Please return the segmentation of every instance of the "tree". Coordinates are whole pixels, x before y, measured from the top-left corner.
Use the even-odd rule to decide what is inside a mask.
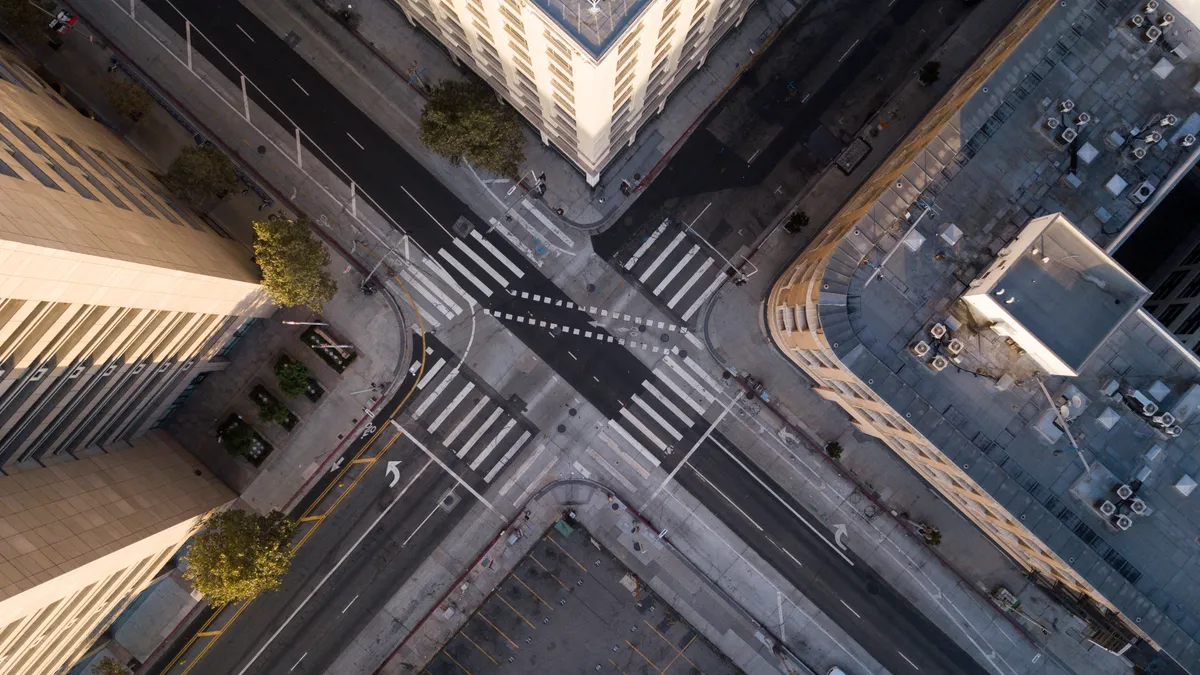
[[[48,35],[48,28],[55,3],[48,0],[0,0],[0,25],[14,37],[31,43],[43,40]]]
[[[109,102],[121,117],[131,122],[136,123],[151,110],[154,104],[154,99],[145,88],[138,83],[126,77],[113,74],[106,82],[105,91]]]
[[[238,185],[239,179],[232,162],[222,151],[210,144],[189,146],[181,152],[169,167],[164,183],[170,190],[194,206],[201,207],[212,199],[218,199],[223,197]]]
[[[208,521],[206,531],[196,536],[186,557],[188,567],[184,575],[214,606],[252,598],[263,592],[277,588],[293,557],[291,539],[296,529],[296,523],[277,510],[263,516],[238,509],[219,512]]]
[[[929,61],[924,64],[919,71],[918,76],[919,83],[924,86],[928,86],[939,80],[941,63],[937,61]]]
[[[939,545],[943,539],[939,529],[937,527],[927,524],[920,524],[917,529],[919,534],[923,537],[926,543],[933,546]]]
[[[839,460],[843,453],[843,449],[839,441],[832,441],[826,444],[825,449],[827,453],[833,460]]]
[[[291,414],[288,408],[282,403],[274,399],[270,399],[265,402],[259,402],[260,414],[260,418],[265,421],[281,424],[287,421]]]
[[[253,445],[256,440],[254,430],[249,424],[239,423],[231,426],[222,432],[220,440],[227,448],[229,452],[235,455],[245,455],[252,449]]]
[[[254,222],[255,238],[254,247],[256,260],[263,273],[263,286],[274,301],[283,306],[305,305],[320,313],[324,303],[332,298],[337,290],[336,284],[324,267],[330,263],[330,254],[314,234],[307,219],[291,220],[279,214],[272,214],[267,220]]]
[[[809,224],[810,220],[808,215],[802,211],[797,211],[790,214],[784,225],[785,230],[792,233],[796,233]]]
[[[306,394],[310,387],[310,372],[304,364],[296,361],[281,361],[275,365],[275,372],[280,390],[284,395],[293,398]]]
[[[92,675],[130,675],[130,670],[122,664],[111,657],[105,656],[98,662],[92,665],[90,669]]]
[[[475,78],[465,80],[444,81],[432,87],[420,119],[420,136],[422,143],[457,166],[465,159],[475,165],[499,175],[516,176],[524,159],[524,139],[518,114],[510,107],[502,103],[487,84]]]

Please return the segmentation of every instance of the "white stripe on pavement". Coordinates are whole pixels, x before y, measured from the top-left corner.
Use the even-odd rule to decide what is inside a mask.
[[[415,411],[413,415],[414,420],[419,419],[422,414],[431,406],[433,402],[456,377],[458,371],[452,371],[428,396]]]
[[[700,267],[675,294],[668,303],[668,307],[673,308],[686,294],[692,287],[704,274],[713,263],[713,259],[705,257],[703,264]]]
[[[628,408],[621,408],[621,415],[632,424],[650,440],[654,444],[664,451],[667,449],[667,444],[664,442],[630,412]]]
[[[693,399],[680,387],[661,370],[656,368],[654,372],[658,379],[665,384],[678,396],[694,410],[701,415],[705,412],[706,408]]]
[[[439,305],[439,309],[443,314],[452,319],[464,310],[450,297],[439,288],[436,283],[414,266],[400,270],[400,276],[414,286],[418,288],[420,292],[428,297],[432,294],[435,298],[429,298]]]
[[[492,217],[489,221],[495,230],[500,232],[504,239],[520,252],[531,262],[540,268],[544,265],[544,261],[538,258],[532,250],[515,236],[496,219]]]
[[[489,264],[462,241],[461,239],[455,238],[452,242],[474,262],[500,284],[502,288],[506,288],[509,283],[507,279],[501,275]]]
[[[475,386],[473,382],[468,381],[464,389],[460,391],[447,407],[441,413],[427,429],[431,433],[437,430],[440,426],[451,413],[461,402]]]
[[[456,454],[460,459],[466,456],[482,436],[500,416],[503,412],[503,408],[496,408],[492,413],[472,435],[468,439],[460,450]]]
[[[674,279],[691,261],[699,251],[699,245],[693,245],[681,261],[677,263],[654,290],[654,295],[660,295]]]
[[[681,317],[685,322],[693,315],[725,279],[725,276],[722,270],[717,276],[711,284]]]
[[[684,356],[682,360],[711,387],[718,395],[722,395],[723,387],[706,372],[700,366],[695,360]]]
[[[479,401],[458,424],[445,439],[444,446],[449,448],[453,442],[465,429],[469,424],[489,402],[489,398],[484,395]]]
[[[430,370],[426,372],[421,380],[417,384],[417,389],[423,389],[425,385],[434,378],[444,366],[446,362],[444,359],[439,359]]]
[[[636,486],[623,475],[619,472],[606,460],[590,447],[586,447],[587,454],[597,463],[603,467],[626,488],[629,494],[636,492]]]
[[[662,463],[656,457],[629,434],[616,420],[610,419],[609,424],[616,432],[636,449],[644,456],[649,459],[652,465],[656,467]]]
[[[643,381],[643,387],[684,422],[688,429],[696,423],[691,419],[677,406],[667,397],[663,394],[648,381]]]
[[[526,429],[522,434],[496,465],[487,474],[484,479],[486,483],[490,483],[523,445],[532,434]],[[501,494],[505,493],[502,490]]]
[[[492,440],[469,465],[472,470],[476,470],[494,450],[499,443],[516,424],[516,419],[510,418],[508,422]]]
[[[682,379],[710,403],[715,402],[716,398],[694,378],[669,356],[665,356],[664,362],[672,371]]]
[[[459,294],[459,296],[465,299],[469,307],[473,307],[477,304],[472,296],[467,293],[449,274],[437,261],[431,258],[427,258],[423,261],[434,273]]]
[[[528,210],[549,230],[554,234],[569,247],[574,247],[574,241],[560,229],[534,206],[528,199],[523,199],[522,204]]]
[[[682,242],[685,236],[685,232],[680,232],[652,262],[650,266],[639,276],[639,281],[643,283],[652,275],[665,260],[668,255]]]
[[[678,441],[682,439],[682,434],[673,427],[655,410],[647,403],[636,395],[632,395],[632,400],[658,423],[664,429],[673,437]]]
[[[529,469],[545,451],[545,444],[539,446],[531,457],[524,462],[514,476],[502,486],[499,492],[501,496],[505,495]],[[485,482],[489,482],[494,477],[489,474],[489,478],[485,478]],[[514,451],[510,450],[510,454]]]
[[[460,262],[444,249],[439,249],[437,253],[461,274],[465,277],[487,297],[491,297],[492,291],[484,284]]]
[[[481,244],[484,248],[490,252],[506,267],[518,278],[523,278],[524,272],[489,241],[482,236],[477,230],[471,230],[472,237]]]
[[[614,441],[602,431],[596,433],[599,439],[612,449],[614,453],[624,461],[626,465],[631,467],[641,475],[643,479],[649,479],[649,472],[638,462],[632,457],[620,449],[617,443]]]
[[[639,261],[642,255],[650,248],[666,229],[670,221],[665,217],[663,221],[654,231],[642,244],[637,250],[632,257],[625,262],[623,266],[627,270],[631,270]]]

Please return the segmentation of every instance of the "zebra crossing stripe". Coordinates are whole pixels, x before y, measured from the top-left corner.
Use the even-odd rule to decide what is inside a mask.
[[[662,463],[656,457],[629,434],[616,420],[610,419],[609,424],[618,434],[636,449],[656,467]]]
[[[463,310],[442,294],[435,286],[433,290],[427,288],[425,284],[433,285],[429,279],[415,270],[402,270],[398,274],[416,291],[418,296],[422,296],[431,303],[442,315],[451,320]],[[421,283],[417,276],[424,279],[425,283]]]
[[[444,259],[487,297],[492,296],[492,291],[473,274],[460,262],[444,249],[439,249],[438,254]]]
[[[653,444],[659,447],[659,449],[664,451],[667,449],[667,445],[643,423],[627,408],[621,408],[621,415],[648,438]]]
[[[433,422],[432,424],[427,427],[429,432],[433,432],[437,430],[445,420],[457,407],[466,396],[473,390],[475,386],[473,382],[468,381],[466,385]],[[447,381],[453,378],[447,378]]]
[[[656,368],[654,372],[658,379],[665,384],[691,408],[701,415],[705,412],[705,408],[695,401],[664,372]]]
[[[549,230],[554,234],[569,247],[574,248],[574,242],[569,236],[556,226],[527,199],[522,199],[522,205]]]
[[[499,443],[516,424],[516,419],[510,418],[497,435],[492,440],[469,465],[471,470],[476,470],[494,450]]]
[[[717,288],[725,278],[724,274],[718,274],[711,284],[697,299],[682,316],[683,321],[688,321],[691,317]]]
[[[690,418],[677,406],[668,398],[664,395],[648,381],[643,381],[643,387],[681,420],[689,429],[694,425],[694,421]]]
[[[470,235],[494,256],[518,278],[523,278],[524,272],[489,241],[482,236],[477,230],[472,230]]]
[[[472,408],[464,418],[459,423],[445,439],[444,444],[448,449],[453,442],[458,437],[485,406],[490,402],[487,396],[481,398],[474,408]]]
[[[469,307],[474,307],[476,303],[473,297],[466,292],[449,274],[443,267],[434,260],[430,258],[424,261],[427,266],[440,278],[463,298],[467,301]]]
[[[655,410],[647,403],[636,395],[632,395],[632,400],[649,415],[670,435],[678,441],[683,439],[682,434],[673,427]]]
[[[680,272],[687,267],[687,266],[699,251],[699,245],[693,245],[681,261],[675,265],[654,290],[654,295],[660,295],[671,283]]]
[[[504,468],[523,445],[533,434],[526,429],[517,440],[503,456],[497,464],[493,466],[484,479],[486,483],[491,483],[498,473]]]
[[[666,229],[670,221],[665,217],[663,221],[654,231],[641,245],[630,259],[624,263],[624,268],[629,271],[639,262],[642,255],[650,248]]]
[[[419,389],[423,389],[426,384],[432,380],[445,365],[446,363],[445,359],[438,358],[438,360],[430,370],[424,374],[424,377],[417,383],[416,388]]]
[[[684,284],[671,299],[668,303],[668,307],[673,309],[677,303],[681,300],[692,287],[704,274],[713,263],[713,259],[706,257],[700,267]]]
[[[450,382],[454,380],[457,374],[453,370],[427,397],[414,412],[413,419],[417,419],[430,407],[435,399],[446,389]]]
[[[724,388],[717,382],[693,359],[685,357],[682,360],[696,373],[719,394],[721,394]]]
[[[457,454],[460,459],[466,456],[482,436],[500,416],[503,412],[503,408],[496,408],[492,413],[472,435],[467,440]]]
[[[677,375],[710,403],[715,402],[716,398],[694,378],[687,372],[673,359],[669,356],[664,358],[664,363]]]
[[[668,255],[684,240],[685,232],[680,232],[668,245],[651,264],[639,277],[640,283],[646,283],[647,279],[652,275],[665,260]]]
[[[527,260],[539,268],[543,266],[544,262],[536,256],[533,250],[532,250],[514,235],[495,218],[490,218],[490,222],[494,230],[498,231],[506,241],[525,256]]]
[[[502,288],[506,288],[509,283],[507,279],[501,275],[489,264],[469,247],[459,238],[455,238],[453,242],[456,247],[465,254],[478,266],[499,283]]]

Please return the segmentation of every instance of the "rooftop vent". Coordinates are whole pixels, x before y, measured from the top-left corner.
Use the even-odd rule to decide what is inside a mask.
[[[1142,34],[1143,41],[1147,43],[1155,43],[1162,35],[1162,30],[1156,26],[1148,26]]]
[[[1111,524],[1119,530],[1124,531],[1130,529],[1133,523],[1132,519],[1122,513],[1111,518],[1110,519]]]
[[[1145,21],[1144,17],[1140,14],[1135,14],[1130,18],[1129,23],[1130,26],[1136,29],[1141,27],[1144,25]]]
[[[939,322],[934,324],[930,329],[930,335],[935,339],[941,339],[947,335],[947,327],[943,324]]]
[[[1060,138],[1063,143],[1070,143],[1075,140],[1078,136],[1078,132],[1073,129],[1069,128],[1065,128],[1060,134]]]
[[[1178,123],[1178,119],[1176,115],[1172,114],[1166,114],[1159,122],[1160,126],[1165,127],[1172,127]]]
[[[1158,0],[1148,0],[1144,8],[1144,13],[1150,14],[1158,10],[1159,4]]]
[[[1116,507],[1114,503],[1108,500],[1101,500],[1097,503],[1097,507],[1101,514],[1107,517],[1116,514]]]
[[[1168,12],[1163,14],[1159,21],[1158,25],[1163,28],[1167,27],[1174,23],[1175,17],[1173,13]]]
[[[1135,188],[1129,195],[1130,200],[1137,204],[1144,204],[1154,192],[1156,188],[1154,184],[1148,181],[1144,181]]]
[[[1182,147],[1189,147],[1195,144],[1197,139],[1195,135],[1191,134],[1187,134],[1182,138],[1180,142]]]
[[[913,343],[910,347],[911,353],[918,358],[924,357],[930,350],[930,345],[923,340]]]
[[[1131,149],[1130,155],[1133,160],[1140,160],[1145,158],[1147,154],[1147,150],[1143,147],[1136,147]]]
[[[1174,416],[1170,412],[1165,412],[1151,418],[1152,423],[1158,426],[1165,427],[1173,426],[1175,422]]]
[[[1143,137],[1143,141],[1148,144],[1154,144],[1159,143],[1162,139],[1162,134],[1157,131],[1151,131]]]
[[[964,350],[964,344],[959,338],[953,338],[947,343],[946,348],[951,355],[957,356]]]
[[[1047,128],[1052,130],[1057,129],[1060,125],[1060,120],[1056,117],[1051,117],[1046,119],[1045,124]]]
[[[1086,125],[1091,122],[1092,118],[1089,112],[1080,112],[1076,118],[1075,122],[1077,126],[1082,126]]]
[[[1128,484],[1120,484],[1115,491],[1119,499],[1124,500],[1130,499],[1134,495],[1132,487]]]
[[[1075,103],[1071,99],[1067,99],[1060,102],[1058,109],[1060,113],[1068,113],[1075,109]]]
[[[1178,480],[1174,486],[1184,497],[1189,496],[1197,486],[1197,482],[1189,475],[1185,474]]]
[[[940,372],[949,366],[949,361],[944,356],[938,355],[933,358],[929,365],[930,368],[936,372]]]
[[[1183,430],[1181,426],[1176,425],[1166,427],[1163,431],[1166,435],[1173,438],[1180,436]]]
[[[1134,498],[1129,505],[1132,512],[1137,515],[1144,515],[1147,510],[1147,505],[1141,498]]]

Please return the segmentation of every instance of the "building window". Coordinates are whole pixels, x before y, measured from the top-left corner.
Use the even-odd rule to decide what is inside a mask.
[[[1200,243],[1189,252],[1186,258],[1182,261],[1181,265],[1191,265],[1200,263]]]
[[[1188,274],[1188,271],[1175,271],[1170,274],[1158,288],[1154,293],[1154,297],[1159,298],[1164,298],[1170,295],[1178,286]]]
[[[1200,274],[1196,274],[1182,290],[1178,296],[1178,299],[1188,299],[1193,298],[1198,294],[1200,294]]]
[[[200,373],[195,376],[164,412],[162,416],[149,428],[153,429],[160,428],[166,425],[175,412],[185,403],[207,376],[207,373]]]
[[[248,319],[229,337],[225,343],[217,353],[217,357],[226,357],[230,354],[234,347],[250,329],[257,319],[252,317]]]
[[[1200,326],[1200,307],[1196,307],[1187,317],[1174,332],[1179,335],[1192,335]]]
[[[1159,319],[1163,326],[1169,327],[1170,323],[1176,319],[1184,310],[1188,306],[1185,304],[1171,304],[1163,311]]]

